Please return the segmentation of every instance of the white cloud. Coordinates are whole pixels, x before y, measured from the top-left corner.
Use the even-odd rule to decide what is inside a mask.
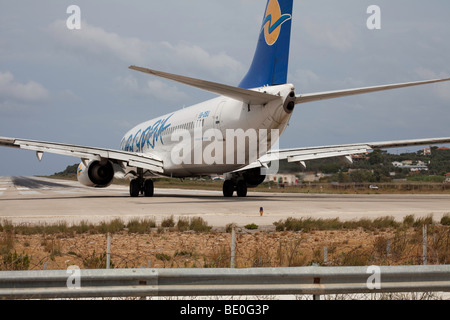
[[[151,95],[158,98],[160,100],[174,102],[181,102],[187,100],[188,96],[184,93],[179,90],[174,86],[172,86],[165,82],[155,79],[156,80],[151,80],[147,82],[147,86],[146,87]]]
[[[425,80],[449,78],[449,74],[443,72],[437,73],[433,71],[426,68],[420,67],[414,70],[416,74],[418,74],[421,78]],[[437,96],[446,101],[450,101],[450,82],[443,82],[445,83],[432,84],[431,89]]]
[[[121,90],[125,91],[133,95],[144,97],[152,97],[157,99],[161,101],[177,103],[181,103],[188,99],[188,96],[183,92],[179,90],[176,86],[172,85],[165,81],[162,81],[158,79],[153,79],[142,83],[133,76],[129,75],[124,77],[120,76],[115,78],[115,83],[117,87]]]
[[[39,83],[34,81],[30,81],[26,83],[21,83],[14,80],[14,76],[9,72],[0,72],[0,102],[12,101],[25,102],[40,102],[44,101],[49,98],[49,93],[45,87]]]
[[[317,74],[310,70],[304,69],[295,69],[291,75],[292,83],[296,86],[298,91],[303,93],[305,89],[308,90],[312,87],[316,86],[320,83],[321,79],[320,78]]]
[[[82,21],[80,30],[68,30],[63,20],[57,20],[47,28],[47,32],[56,40],[60,48],[81,57],[94,58],[101,60],[117,59],[128,65],[141,65],[152,68],[156,66],[164,66],[170,63],[170,71],[189,75],[196,74],[201,74],[219,79],[223,81],[231,81],[235,82],[241,78],[245,70],[241,63],[224,53],[211,54],[198,45],[184,44],[172,44],[168,42],[157,42],[145,41],[135,37],[128,37],[117,34],[92,25],[85,21]]]
[[[357,38],[355,30],[355,26],[351,23],[346,21],[333,24],[322,22],[324,21],[317,22],[307,17],[302,23],[302,27],[315,44],[320,46],[324,46],[343,52],[349,51],[353,47],[353,43]]]
[[[149,44],[134,37],[122,37],[115,33],[107,32],[101,28],[93,26],[82,20],[81,30],[69,30],[66,26],[66,20],[57,20],[50,25],[47,30],[62,46],[70,51],[77,50],[73,53],[83,52],[93,56],[105,59],[113,57],[125,61],[133,61],[142,62],[145,52],[150,50]]]

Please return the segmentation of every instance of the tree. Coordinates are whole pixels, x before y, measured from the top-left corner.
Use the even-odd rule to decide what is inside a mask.
[[[369,163],[372,165],[380,164],[383,163],[384,159],[384,157],[381,150],[375,150],[369,154]]]

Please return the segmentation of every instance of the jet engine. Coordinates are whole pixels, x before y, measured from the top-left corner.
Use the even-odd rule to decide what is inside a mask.
[[[92,160],[87,163],[87,167],[82,161],[79,165],[77,171],[77,178],[80,183],[86,186],[91,187],[101,188],[108,187],[112,183],[114,176],[114,170],[112,162],[108,160],[104,160],[100,161],[96,160]]]
[[[266,176],[260,174],[260,168],[252,168],[254,169],[247,170],[243,173],[243,177],[248,187],[255,187],[262,183],[265,179]]]

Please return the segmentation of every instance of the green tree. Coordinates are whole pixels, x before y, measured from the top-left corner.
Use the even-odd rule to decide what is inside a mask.
[[[384,157],[381,150],[374,150],[373,152],[369,154],[369,163],[372,165],[380,164],[383,163],[384,159]]]

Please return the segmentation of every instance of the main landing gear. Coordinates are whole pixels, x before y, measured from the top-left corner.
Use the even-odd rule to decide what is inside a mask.
[[[152,197],[154,194],[154,186],[153,181],[149,179],[137,178],[130,181],[130,196],[133,197],[138,197],[140,193],[141,194],[142,194],[146,197]]]
[[[132,197],[138,197],[140,193],[141,194],[142,194],[146,197],[152,197],[154,194],[154,185],[152,180],[150,179],[145,179],[144,177],[144,173],[142,169],[138,168],[137,173],[137,178],[134,179],[130,181],[130,187],[129,189],[131,198]]]
[[[245,181],[243,180],[238,180],[236,183],[232,180],[225,180],[223,186],[223,193],[224,197],[232,197],[235,190],[236,190],[237,196],[240,197],[246,197],[247,193],[247,185]]]

